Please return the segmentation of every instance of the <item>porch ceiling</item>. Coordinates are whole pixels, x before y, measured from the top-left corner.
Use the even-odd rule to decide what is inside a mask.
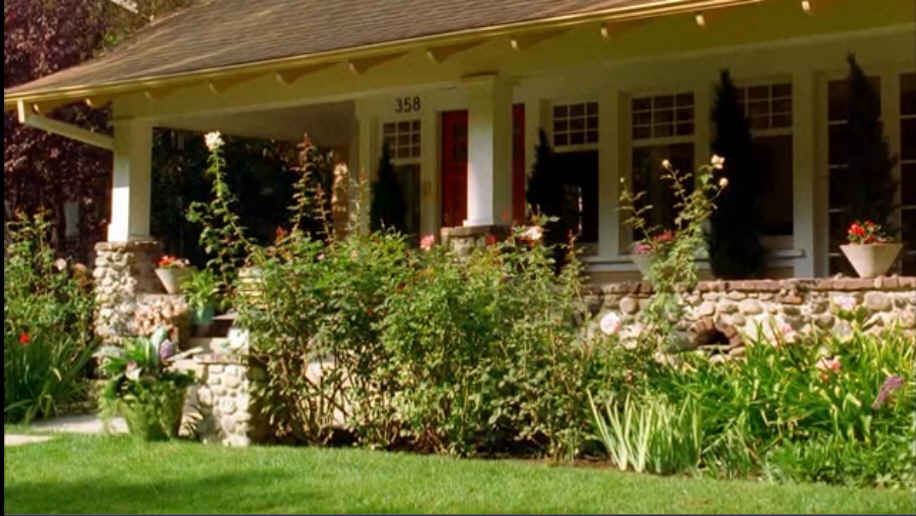
[[[156,126],[205,132],[217,130],[231,135],[249,137],[290,141],[299,141],[306,132],[325,147],[346,148],[350,143],[355,128],[354,105],[352,101],[300,106],[279,109],[199,116],[177,117],[158,120]]]
[[[549,0],[340,0],[331,2],[314,0],[203,0],[196,5],[172,15],[141,31],[136,37],[103,56],[86,63],[4,91],[4,109],[12,109],[18,100],[31,102],[57,100],[178,86],[201,80],[214,80],[243,74],[291,71],[320,62],[340,62],[357,57],[366,57],[433,44],[452,44],[502,35],[517,34],[591,22],[628,19],[702,10],[763,1],[759,0]]]

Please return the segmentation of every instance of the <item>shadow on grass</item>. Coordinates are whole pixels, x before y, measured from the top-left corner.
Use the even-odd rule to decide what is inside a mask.
[[[4,486],[4,513],[97,513],[202,512],[254,513],[267,512],[292,501],[304,510],[327,498],[327,494],[297,484],[293,500],[266,499],[255,495],[253,489],[289,482],[292,476],[287,473],[256,470],[189,479],[177,478],[165,481],[135,482],[117,482],[108,478],[80,479],[68,481],[18,483]]]

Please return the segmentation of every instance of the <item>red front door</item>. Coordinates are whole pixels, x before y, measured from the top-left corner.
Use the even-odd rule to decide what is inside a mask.
[[[468,163],[468,114],[466,110],[442,112],[442,162],[441,166],[442,176],[442,227],[461,226],[467,215],[467,185]]]

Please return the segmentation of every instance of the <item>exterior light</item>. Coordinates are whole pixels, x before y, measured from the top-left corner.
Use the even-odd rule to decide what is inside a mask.
[[[802,0],[801,3],[801,7],[803,11],[807,14],[811,14],[812,6],[810,0]]]
[[[704,15],[701,13],[695,15],[695,20],[698,26],[701,27],[706,27],[706,21]]]

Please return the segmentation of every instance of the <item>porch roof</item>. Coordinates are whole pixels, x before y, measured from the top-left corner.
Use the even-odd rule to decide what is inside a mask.
[[[314,0],[205,0],[152,24],[110,52],[88,62],[4,91],[4,109],[13,109],[19,99],[28,102],[78,99],[90,95],[113,95],[156,88],[171,88],[202,80],[211,80],[246,74],[276,72],[322,63],[329,63],[428,46],[454,44],[503,35],[516,34],[590,22],[613,21],[711,9],[763,0],[340,0],[331,2]]]

